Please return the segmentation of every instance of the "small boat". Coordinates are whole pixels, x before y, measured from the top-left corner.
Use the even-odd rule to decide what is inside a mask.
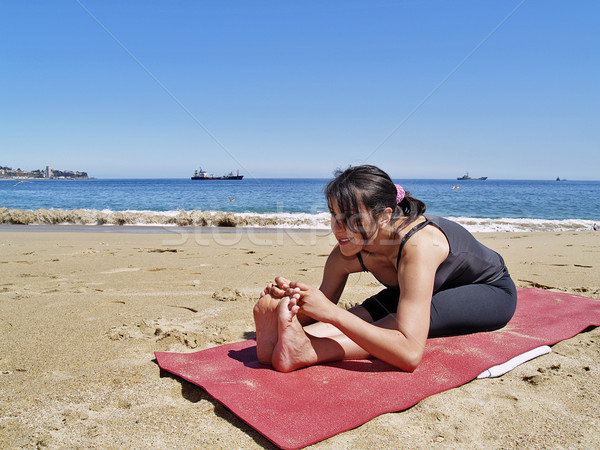
[[[209,175],[208,173],[201,168],[195,171],[193,176],[190,178],[193,180],[243,180],[243,175],[240,175],[238,170],[236,175],[232,172],[226,175],[220,176]]]
[[[487,180],[488,177],[471,178],[469,175],[468,171],[466,174],[461,177],[457,177],[457,180],[462,180],[460,181],[467,180]]]

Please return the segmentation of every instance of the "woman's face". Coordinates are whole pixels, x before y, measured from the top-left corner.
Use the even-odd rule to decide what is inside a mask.
[[[343,214],[338,206],[335,202],[331,202],[332,206],[331,215],[331,229],[338,242],[341,251],[343,255],[348,256],[354,255],[362,250],[366,243],[362,235],[358,231],[353,231],[347,227],[348,218]],[[360,216],[361,222],[368,231],[372,225],[372,220],[369,214],[363,211],[362,204],[360,208],[361,211]]]

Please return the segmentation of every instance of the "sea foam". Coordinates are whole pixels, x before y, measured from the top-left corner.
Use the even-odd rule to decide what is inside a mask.
[[[129,210],[121,211],[86,209],[41,209],[33,210],[9,209],[2,207],[0,211],[0,223],[5,224],[32,225],[95,225],[193,227],[230,227],[276,229],[280,228],[291,229],[305,229],[328,230],[330,226],[330,213],[324,213],[239,213],[216,211],[141,211]],[[581,231],[593,229],[594,221],[579,219],[553,220],[537,219],[448,217],[472,232],[521,232],[544,231]]]

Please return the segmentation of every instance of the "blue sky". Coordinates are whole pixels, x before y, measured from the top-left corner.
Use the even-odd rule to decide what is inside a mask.
[[[505,179],[599,179],[600,156],[600,71],[598,22],[600,3],[595,0],[571,2],[550,0],[404,1],[193,1],[3,0],[0,5],[0,165],[29,170],[51,166],[59,169],[88,171],[89,175],[104,178],[187,177],[199,166],[217,174],[238,170],[252,177],[330,177],[335,168],[365,163],[376,164],[397,178],[453,178],[469,171],[471,175]]]

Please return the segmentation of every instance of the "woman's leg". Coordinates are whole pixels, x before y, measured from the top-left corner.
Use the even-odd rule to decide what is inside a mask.
[[[483,331],[491,331],[503,327],[511,318],[515,312],[517,298],[515,285],[508,275],[490,285],[480,284],[467,285],[449,289],[436,293],[432,299],[430,327],[429,337],[434,337],[465,334]]]
[[[274,299],[269,295],[264,295],[255,305],[253,311],[256,331],[257,351],[257,355],[258,361],[264,364],[271,364],[273,351],[278,340],[279,335],[278,328],[278,320],[277,310],[280,300]],[[333,325],[321,322],[316,322],[304,327],[305,332],[313,339],[331,337],[341,341],[346,341],[352,342]],[[372,322],[371,316],[362,306],[358,305],[349,309],[349,311],[366,321],[370,323]],[[343,345],[347,347],[351,345],[347,342]]]
[[[314,323],[303,328],[296,316],[289,310],[289,297],[279,301],[270,299],[261,300],[263,308],[255,308],[255,317],[257,332],[257,351],[266,360],[260,362],[271,363],[278,370],[287,372],[318,363],[348,359],[364,359],[370,357],[368,353],[333,326],[323,323]],[[510,277],[506,276],[491,285],[467,285],[439,292],[433,296],[431,310],[430,337],[463,334],[481,331],[489,331],[500,328],[510,320],[516,307],[516,289]],[[396,328],[395,314],[391,313],[373,322],[371,311],[360,305],[351,309],[353,313],[370,323],[385,328]],[[381,311],[391,311],[391,306],[387,300],[392,300],[392,291],[386,293],[384,303],[381,297],[375,300],[380,306]],[[269,361],[268,355],[272,355]]]
[[[315,322],[304,326],[305,332],[314,337],[329,337],[338,335],[343,333],[336,327],[330,324],[322,322]],[[367,322],[372,323],[373,321],[369,313],[365,308],[360,305],[357,305],[347,310]]]
[[[274,368],[283,372],[287,372],[319,363],[352,359],[365,359],[370,357],[371,355],[334,327],[329,328],[325,327],[317,329],[323,334],[319,336],[312,335],[311,331],[316,328],[311,325],[303,328],[296,315],[291,312],[288,298],[284,298],[280,302],[277,309],[278,323],[278,339],[273,352],[272,363]],[[372,324],[385,328],[395,328],[396,324],[395,316],[390,315]],[[359,317],[370,317],[364,308],[358,307],[350,311]],[[328,335],[322,331],[327,330],[332,332]]]

